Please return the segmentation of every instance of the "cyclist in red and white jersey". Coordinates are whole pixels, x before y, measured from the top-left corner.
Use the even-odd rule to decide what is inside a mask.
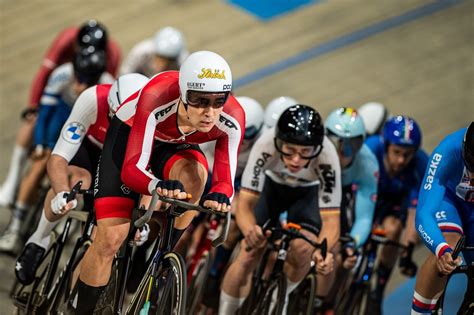
[[[192,54],[185,60],[179,71],[162,72],[154,77],[140,90],[123,103],[112,120],[108,130],[94,187],[97,224],[97,234],[94,242],[89,248],[82,263],[78,285],[77,314],[87,314],[92,310],[109,279],[112,262],[115,254],[128,234],[131,213],[138,200],[139,194],[149,195],[155,191],[160,194],[179,199],[187,198],[187,192],[192,194],[191,203],[199,200],[203,206],[219,211],[228,211],[234,191],[233,183],[240,144],[244,135],[245,115],[242,108],[230,93],[232,88],[232,75],[229,65],[220,55],[207,51],[201,51]],[[216,140],[215,163],[213,168],[211,192],[200,199],[207,177],[207,162],[198,144]],[[176,220],[174,235],[179,236],[194,217],[195,212],[188,212]]]
[[[106,71],[114,76],[117,74],[121,55],[120,48],[116,42],[108,39],[107,31],[103,25],[94,20],[89,20],[80,27],[70,27],[61,32],[55,39],[49,48],[43,60],[40,68],[32,81],[28,107],[22,112],[23,122],[17,134],[16,143],[14,147],[8,174],[0,189],[0,205],[7,205],[13,203],[13,197],[17,188],[23,168],[25,164],[28,151],[32,138],[33,131],[41,98],[49,78],[54,70],[61,65],[73,61],[78,49],[87,50],[91,52],[98,50],[105,50],[107,62]]]
[[[42,215],[36,230],[26,243],[24,250],[17,260],[15,268],[16,275],[21,284],[27,285],[32,282],[42,257],[50,242],[50,233],[66,213],[77,206],[77,200],[66,201],[67,193],[80,179],[83,183],[82,189],[87,189],[92,181],[92,176],[96,170],[108,127],[110,119],[116,111],[121,101],[126,99],[135,92],[144,86],[149,79],[139,74],[128,74],[120,77],[112,84],[100,84],[89,88],[82,93],[76,101],[72,111],[62,130],[48,163],[48,173],[52,187],[47,194]]]

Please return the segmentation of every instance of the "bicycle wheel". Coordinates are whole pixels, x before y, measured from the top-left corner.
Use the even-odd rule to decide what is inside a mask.
[[[152,265],[150,265],[145,275],[140,284],[127,312],[127,314],[142,315],[140,314],[177,315],[184,315],[186,312],[186,275],[184,267],[185,266],[183,258],[179,255],[173,252],[168,252],[160,260],[157,267],[157,271],[153,274],[151,269]],[[156,275],[155,279],[152,277]]]
[[[201,300],[204,289],[206,282],[207,276],[209,272],[211,265],[211,259],[210,254],[211,253],[207,252],[202,255],[194,270],[188,289],[188,294],[186,310],[186,314],[194,314]]]
[[[265,315],[269,314],[276,315],[281,315],[284,307],[287,284],[286,276],[283,274],[278,274],[268,281],[266,288],[261,295],[257,300],[256,306],[252,312],[252,315]]]
[[[317,279],[316,274],[311,272],[305,278],[294,291],[290,294],[288,306],[287,314],[309,315],[313,314],[313,308],[317,285]]]

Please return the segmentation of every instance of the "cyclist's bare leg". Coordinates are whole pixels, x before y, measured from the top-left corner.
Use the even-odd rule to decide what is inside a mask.
[[[127,237],[130,225],[130,220],[123,218],[105,218],[97,221],[97,233],[94,241],[84,256],[80,274],[80,278],[82,281],[90,286],[97,287],[105,286],[108,282],[110,276],[112,263],[115,255],[123,242]]]
[[[169,175],[169,179],[179,180],[184,186],[186,192],[192,195],[190,202],[194,203],[198,202],[204,190],[205,184],[207,180],[207,170],[203,165],[195,160],[183,158],[175,162],[171,168]],[[187,211],[184,215],[176,219],[175,224],[175,229],[183,230],[190,224],[192,220],[198,213],[195,211]]]
[[[258,264],[260,257],[264,252],[261,250],[253,249],[248,252],[244,249],[248,246],[244,238],[241,242],[240,251],[235,261],[228,268],[223,279],[221,290],[232,297],[241,298],[247,297],[250,291],[252,274]]]
[[[36,121],[36,117],[32,117],[24,120],[17,134],[16,141],[13,151],[7,176],[0,189],[0,204],[6,205],[14,202],[14,196],[21,178],[21,174],[26,161],[28,150],[31,145],[31,142],[34,128]]]
[[[386,234],[386,238],[393,241],[399,241],[403,229],[403,225],[400,219],[396,218],[392,216],[387,216],[383,221],[382,225],[384,230]],[[398,256],[398,251],[395,247],[388,245],[383,246],[379,260],[379,262],[388,268],[393,268]]]
[[[418,272],[416,279],[414,299],[424,304],[434,306],[442,293],[447,281],[447,276],[440,277],[437,265],[437,258],[434,254],[430,253]],[[445,238],[447,243],[453,248],[455,247],[461,236],[459,233],[450,233],[446,232],[442,234]],[[417,314],[417,313],[412,310],[412,314]]]
[[[315,249],[305,241],[301,239],[292,240],[290,247],[289,247],[287,259],[285,265],[285,272],[289,281],[296,283],[299,283],[306,275],[309,271],[311,266],[312,253]],[[316,240],[316,236],[308,231],[302,230],[301,229],[301,233],[311,239]]]

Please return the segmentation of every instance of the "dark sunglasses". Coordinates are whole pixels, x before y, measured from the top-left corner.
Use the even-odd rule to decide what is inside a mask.
[[[216,108],[222,108],[225,104],[229,96],[230,92],[217,93],[207,92],[187,91],[186,97],[187,99],[187,105],[198,108],[205,108],[209,107]]]

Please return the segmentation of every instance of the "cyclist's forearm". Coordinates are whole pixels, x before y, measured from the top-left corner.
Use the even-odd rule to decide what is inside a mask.
[[[407,246],[410,242],[414,244],[418,243],[419,238],[415,226],[415,219],[416,209],[414,208],[409,208],[408,211],[408,216],[407,218],[405,232],[402,239],[402,243]]]
[[[327,238],[328,248],[330,251],[334,248],[338,241],[340,236],[340,211],[338,208],[337,211],[333,210],[325,212],[326,211],[321,211],[322,227],[319,237],[320,240]]]
[[[50,181],[52,187],[54,192],[57,193],[64,191],[69,191],[70,189],[68,171],[68,162],[62,157],[58,155],[53,154],[49,160],[47,166],[47,170]]]
[[[237,210],[235,214],[237,224],[243,235],[246,235],[246,233],[250,228],[256,224],[256,219],[253,210],[255,207],[259,198],[258,195],[242,190],[239,196],[239,200]]]

